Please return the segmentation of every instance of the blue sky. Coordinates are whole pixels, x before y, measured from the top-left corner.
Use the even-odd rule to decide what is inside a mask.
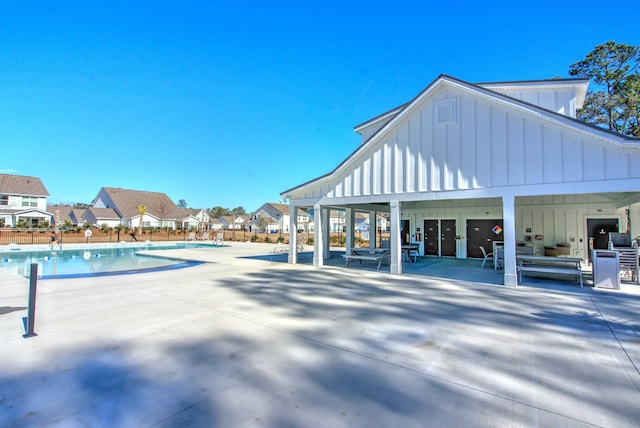
[[[281,192],[329,172],[356,148],[360,140],[353,127],[411,99],[442,73],[470,82],[503,81],[568,77],[568,67],[607,39],[640,46],[636,1],[618,1],[608,16],[600,2],[501,2],[471,2],[383,1],[353,2],[328,0],[321,2],[279,1],[211,2],[127,2],[4,1],[0,21],[0,171],[40,177],[49,191],[51,203],[91,202],[102,186],[164,192],[176,202],[183,198],[191,208],[243,207],[250,213],[265,202],[277,202]]]

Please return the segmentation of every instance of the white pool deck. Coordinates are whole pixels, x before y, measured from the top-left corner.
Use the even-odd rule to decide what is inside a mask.
[[[22,318],[26,316],[28,280],[0,270],[0,427],[139,427],[143,426],[266,427],[584,426],[637,427],[640,414],[640,287],[625,285],[621,291],[596,290],[563,283],[555,287],[521,286],[515,289],[491,284],[492,269],[468,271],[466,278],[449,267],[450,278],[434,267],[400,276],[365,268],[344,268],[341,260],[319,269],[308,264],[288,265],[269,253],[272,245],[237,243],[225,248],[174,250],[209,263],[186,269],[133,275],[39,281],[35,329],[37,337],[23,338]]]

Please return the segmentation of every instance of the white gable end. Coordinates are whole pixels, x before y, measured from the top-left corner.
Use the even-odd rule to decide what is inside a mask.
[[[491,83],[479,84],[479,86],[523,101],[576,119],[576,110],[582,108],[587,91],[589,82],[587,79],[569,79],[567,80],[554,80],[519,82]]]
[[[591,192],[593,183],[640,178],[640,151],[636,143],[626,143],[600,131],[494,94],[460,84],[455,81],[441,80],[419,96],[331,174],[291,194],[295,198],[306,199],[339,198],[375,200],[377,196],[406,194],[419,199],[438,198],[437,193],[447,193],[447,197],[456,198],[455,191],[466,191],[461,197],[469,197],[468,191],[472,191],[476,197],[495,196],[500,193],[490,190],[518,186],[518,195],[535,194],[537,185],[558,184],[558,193],[566,191],[565,185],[584,187],[584,192]]]

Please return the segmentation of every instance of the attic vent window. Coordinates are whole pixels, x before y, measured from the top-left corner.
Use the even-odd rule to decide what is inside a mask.
[[[435,111],[436,117],[436,123],[441,124],[452,124],[456,122],[456,98],[451,98],[449,99],[441,100],[436,102],[436,107]]]

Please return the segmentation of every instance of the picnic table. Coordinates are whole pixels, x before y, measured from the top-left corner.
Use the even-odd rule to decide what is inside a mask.
[[[343,255],[343,257],[345,260],[345,266],[346,268],[351,260],[359,260],[360,264],[364,260],[373,261],[378,263],[377,268],[379,271],[383,259],[389,256],[389,249],[377,248],[358,247],[351,249],[351,253]]]
[[[402,254],[402,260],[407,262],[412,263],[415,261],[411,259],[411,252],[414,251],[418,251],[421,244],[417,243],[409,243],[411,244],[406,244],[401,246]]]

